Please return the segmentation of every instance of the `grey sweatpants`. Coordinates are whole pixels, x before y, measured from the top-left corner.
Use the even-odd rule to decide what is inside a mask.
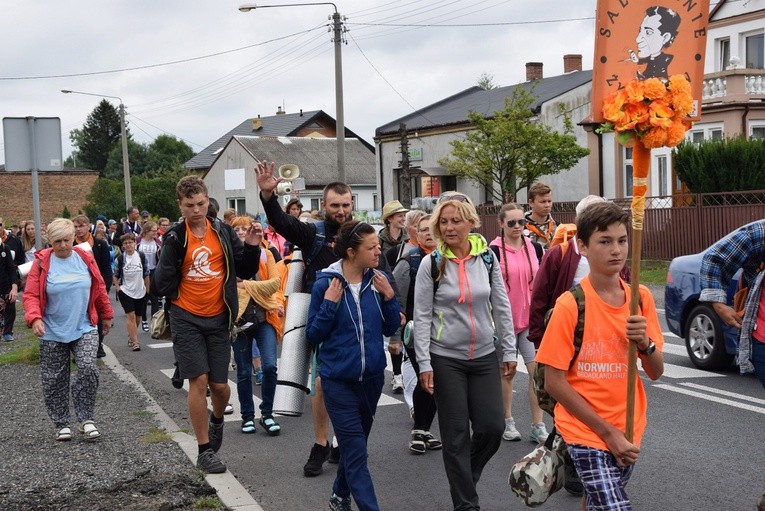
[[[70,353],[72,353],[77,367],[76,376],[71,382],[71,393],[77,421],[93,420],[99,377],[99,373],[96,363],[96,357],[98,345],[98,330],[92,330],[74,342],[68,343],[40,340],[40,363],[43,394],[46,411],[58,429],[70,425],[69,402],[70,370]]]

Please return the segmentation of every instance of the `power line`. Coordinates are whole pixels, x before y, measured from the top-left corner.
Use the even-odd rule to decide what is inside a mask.
[[[246,46],[205,55],[172,61],[154,64],[109,70],[67,74],[51,75],[8,77],[0,77],[0,81],[25,80],[52,79],[55,78],[67,78],[108,74],[130,71],[142,70],[173,65],[201,60],[229,54],[264,45],[269,43],[286,39],[314,30],[315,28],[298,32],[266,41]]]
[[[524,21],[518,22],[505,22],[483,23],[457,24],[442,24],[438,23],[424,24],[407,24],[385,23],[363,23],[345,22],[349,25],[370,26],[393,27],[428,28],[455,27],[473,27],[496,26],[504,26],[554,23],[580,21],[585,21],[594,20],[594,17],[584,17],[580,18],[573,18],[549,20]]]

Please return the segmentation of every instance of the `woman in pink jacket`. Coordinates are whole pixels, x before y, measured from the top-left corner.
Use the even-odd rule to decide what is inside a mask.
[[[73,246],[75,234],[74,225],[69,219],[57,218],[48,225],[49,244],[53,247],[35,252],[35,262],[28,276],[23,299],[26,321],[39,339],[41,376],[45,407],[56,428],[55,438],[59,441],[71,440],[69,404],[70,394],[70,352],[73,356],[78,369],[71,385],[71,394],[80,431],[86,440],[95,440],[101,435],[94,422],[94,413],[99,374],[96,362],[98,343],[97,321],[102,320],[104,336],[111,330],[114,315],[101,273],[91,253]]]
[[[536,274],[539,268],[539,262],[537,253],[538,247],[527,237],[522,234],[527,222],[522,208],[518,204],[511,203],[503,205],[498,216],[502,235],[493,240],[489,245],[498,257],[503,280],[511,306],[517,351],[521,355],[530,375],[534,374],[535,364],[535,347],[528,339],[531,295]],[[516,426],[512,413],[512,386],[514,374],[502,377],[502,386],[505,411],[505,427],[503,438],[509,441],[521,441],[521,435]],[[547,439],[548,433],[544,424],[542,411],[538,404],[531,377],[529,375],[528,396],[532,419],[532,426],[529,439],[534,442],[542,443]]]

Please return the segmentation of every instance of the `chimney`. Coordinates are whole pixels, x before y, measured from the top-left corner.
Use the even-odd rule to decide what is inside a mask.
[[[276,115],[285,115],[286,113],[282,108],[281,106],[278,106],[278,111],[277,109]]]
[[[258,114],[257,118],[253,118],[252,121],[252,131],[256,131],[260,129],[262,126],[262,121],[260,117],[260,114]]]
[[[538,80],[543,78],[543,63],[539,62],[526,62],[526,82],[531,81]]]
[[[564,64],[564,73],[568,73],[582,70],[582,54],[568,54],[563,56]]]

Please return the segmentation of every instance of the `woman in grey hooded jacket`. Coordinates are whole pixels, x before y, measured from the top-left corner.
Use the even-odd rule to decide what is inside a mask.
[[[440,201],[431,217],[431,230],[439,245],[437,251],[422,260],[417,274],[415,290],[414,329],[415,349],[420,368],[419,383],[428,392],[434,394],[438,409],[439,425],[443,443],[443,459],[455,510],[479,509],[476,484],[484,467],[498,449],[504,429],[504,412],[496,350],[502,350],[502,370],[505,375],[513,374],[517,366],[513,323],[509,302],[496,258],[480,235],[470,232],[481,224],[476,211],[466,195],[452,194]],[[499,344],[495,345],[495,330]]]

